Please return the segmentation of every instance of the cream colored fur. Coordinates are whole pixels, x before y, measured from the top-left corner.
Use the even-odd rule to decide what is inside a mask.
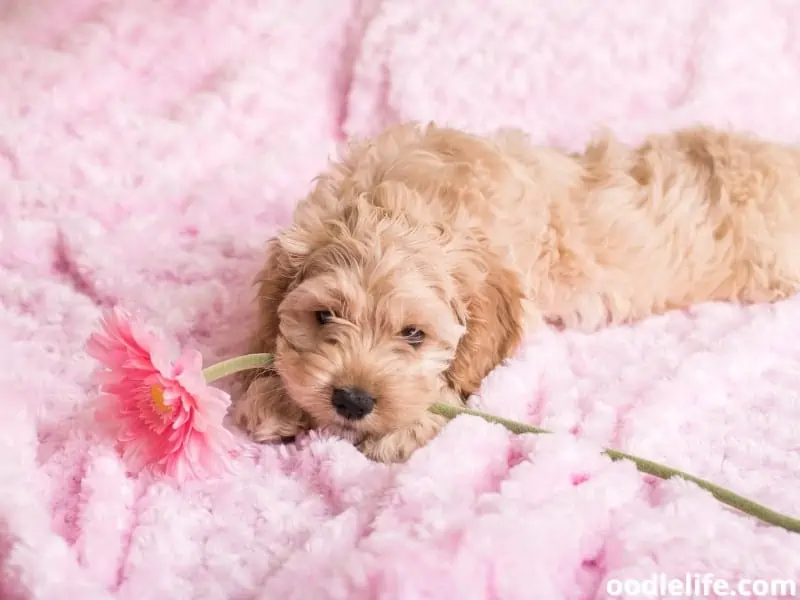
[[[275,370],[255,378],[235,409],[237,420],[257,441],[274,441],[312,427],[332,428],[354,440],[369,456],[382,461],[402,460],[436,433],[442,421],[425,410],[433,402],[459,403],[476,390],[487,373],[514,353],[525,332],[546,323],[591,330],[706,301],[771,302],[795,294],[800,283],[800,154],[795,148],[701,127],[653,137],[632,148],[605,134],[577,154],[532,145],[521,132],[500,132],[489,140],[446,128],[408,124],[391,128],[373,140],[354,144],[342,160],[320,175],[312,192],[298,205],[292,226],[272,240],[260,280],[259,325],[252,349],[276,354]],[[375,411],[360,422],[344,421],[331,408],[331,389],[336,386],[359,386],[376,397]],[[401,332],[409,326],[425,332],[422,345],[412,348]],[[332,310],[335,320],[321,326],[313,315],[319,310]]]

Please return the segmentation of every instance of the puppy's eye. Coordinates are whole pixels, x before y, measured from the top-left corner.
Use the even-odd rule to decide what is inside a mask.
[[[415,327],[407,327],[402,330],[401,335],[406,342],[413,347],[416,347],[422,344],[425,338],[425,333],[419,329]]]
[[[324,325],[329,323],[333,320],[335,316],[333,312],[329,310],[321,310],[315,312],[315,317],[319,325]]]

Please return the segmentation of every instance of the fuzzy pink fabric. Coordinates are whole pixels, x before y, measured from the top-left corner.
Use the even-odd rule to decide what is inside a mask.
[[[491,375],[473,406],[563,432],[549,437],[515,436],[475,418],[459,418],[405,466],[374,465],[343,441],[313,435],[288,447],[257,447],[239,461],[240,476],[185,485],[129,475],[88,416],[93,363],[82,349],[103,308],[119,303],[202,350],[208,363],[241,351],[253,278],[266,238],[289,219],[293,203],[345,136],[368,134],[397,119],[433,119],[481,132],[495,126],[523,126],[538,140],[576,147],[599,126],[608,125],[626,139],[699,121],[753,130],[775,139],[800,141],[800,4],[791,1],[691,0],[539,0],[535,2],[395,0],[169,0],[6,0],[0,6],[0,318],[0,599],[152,599],[372,599],[547,600],[605,598],[607,580],[707,572],[733,583],[740,577],[800,579],[800,537],[743,517],[685,481],[654,482],[640,476],[631,464],[611,462],[599,452],[607,444],[679,467],[793,515],[800,515],[800,298],[752,309],[712,304],[592,335],[546,331],[533,336],[518,358]]]

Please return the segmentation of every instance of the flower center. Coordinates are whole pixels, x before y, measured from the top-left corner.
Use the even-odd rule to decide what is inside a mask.
[[[165,404],[164,399],[163,389],[158,386],[151,386],[151,397],[155,408],[158,413],[165,414],[171,412],[171,407]]]

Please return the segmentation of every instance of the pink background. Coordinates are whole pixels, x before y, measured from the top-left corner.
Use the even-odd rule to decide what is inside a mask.
[[[800,141],[800,4],[788,1],[692,0],[541,0],[530,2],[459,0],[182,0],[4,0],[0,10],[0,353],[0,599],[369,599],[547,600],[604,598],[607,579],[709,572],[734,584],[738,577],[800,579],[800,537],[745,519],[685,482],[656,483],[640,477],[630,464],[613,464],[599,453],[608,444],[691,471],[783,511],[800,515],[800,299],[750,309],[710,305],[589,336],[541,331],[511,364],[492,373],[474,406],[564,432],[547,438],[516,437],[476,419],[460,418],[404,466],[376,466],[344,442],[313,435],[293,447],[256,447],[239,461],[239,476],[185,485],[126,475],[122,463],[87,417],[92,363],[82,349],[103,308],[119,303],[202,351],[208,363],[240,351],[255,274],[266,238],[289,220],[293,204],[345,136],[370,134],[396,119],[433,119],[479,132],[498,126],[519,125],[540,141],[577,147],[599,126],[609,126],[626,140],[696,122],[747,129],[774,139]]]

